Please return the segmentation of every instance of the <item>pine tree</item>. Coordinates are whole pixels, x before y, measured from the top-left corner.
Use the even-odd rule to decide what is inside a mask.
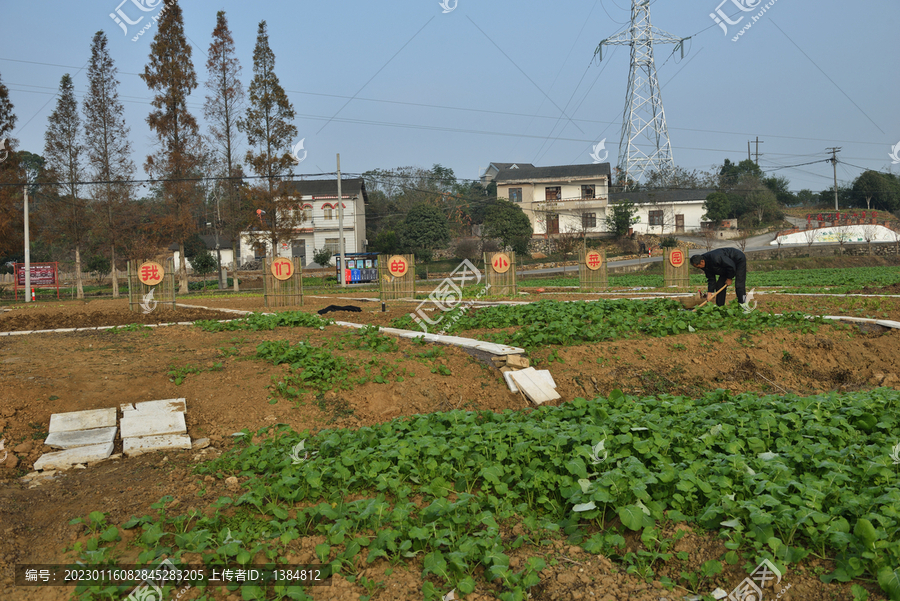
[[[219,199],[222,205],[216,215],[217,225],[216,232],[223,226],[231,241],[235,273],[237,268],[237,251],[238,237],[247,220],[242,218],[240,194],[241,170],[237,158],[238,154],[237,125],[239,117],[239,109],[244,102],[246,95],[240,79],[242,68],[236,55],[234,42],[224,11],[219,11],[209,50],[207,63],[208,75],[206,86],[208,90],[204,107],[204,114],[209,123],[209,139],[219,172],[235,180],[228,180]],[[235,292],[239,289],[236,272],[233,279]]]
[[[239,129],[246,134],[251,148],[246,155],[246,160],[254,173],[263,178],[261,185],[255,186],[250,191],[251,201],[257,211],[262,211],[257,239],[269,241],[275,254],[280,242],[289,242],[302,220],[302,212],[292,199],[286,197],[287,191],[282,178],[289,175],[293,162],[289,153],[290,143],[297,137],[297,130],[293,123],[295,112],[275,73],[275,56],[269,45],[266,21],[259,23],[257,42],[254,51],[254,76],[249,88],[250,104],[243,119],[238,122]]]
[[[167,207],[167,214],[161,225],[179,245],[180,263],[180,294],[189,292],[184,251],[184,242],[189,235],[197,231],[196,209],[202,199],[196,183],[183,179],[197,177],[201,152],[201,143],[197,121],[187,108],[188,97],[198,85],[191,57],[192,50],[185,37],[182,10],[176,0],[170,0],[158,23],[158,30],[151,45],[150,60],[140,76],[155,94],[152,103],[154,109],[147,118],[148,125],[156,133],[159,149],[145,160],[145,169],[151,176],[166,180],[162,185],[164,201]]]
[[[131,156],[131,145],[128,137],[130,131],[124,120],[124,107],[119,100],[118,91],[117,69],[108,51],[106,34],[101,31],[95,34],[92,42],[90,64],[88,70],[89,89],[84,101],[83,110],[85,118],[85,146],[92,181],[101,182],[93,186],[93,198],[98,202],[101,227],[97,228],[98,237],[109,245],[113,293],[113,297],[117,298],[119,293],[116,264],[118,247],[124,234],[121,214],[133,191],[132,186],[122,182],[132,179],[135,169]]]
[[[53,173],[60,183],[56,188],[60,198],[61,210],[56,213],[59,234],[75,247],[75,271],[77,298],[84,299],[81,263],[81,251],[87,225],[86,207],[84,201],[79,198],[79,183],[83,176],[81,132],[81,124],[72,80],[69,74],[65,74],[61,79],[57,104],[49,118],[45,136],[44,157],[46,161],[46,169]]]

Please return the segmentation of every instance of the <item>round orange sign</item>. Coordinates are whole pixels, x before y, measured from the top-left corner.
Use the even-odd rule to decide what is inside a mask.
[[[405,276],[409,268],[409,265],[407,261],[403,256],[395,255],[390,258],[387,265],[389,274],[395,277],[401,277]]]
[[[602,266],[603,262],[603,257],[599,252],[595,251],[589,251],[585,256],[585,263],[588,268],[593,271],[598,270]]]
[[[674,267],[678,268],[684,265],[685,261],[685,256],[683,251],[679,249],[675,249],[670,252],[669,259],[670,264]]]
[[[507,272],[511,266],[511,260],[509,256],[505,253],[498,253],[493,256],[492,265],[494,272],[502,274]]]
[[[271,265],[271,273],[277,280],[284,281],[290,279],[290,277],[294,275],[294,267],[292,261],[282,257],[274,259]]]
[[[164,268],[158,262],[149,261],[142,264],[138,269],[138,277],[141,283],[150,286],[155,286],[161,283],[165,275]]]

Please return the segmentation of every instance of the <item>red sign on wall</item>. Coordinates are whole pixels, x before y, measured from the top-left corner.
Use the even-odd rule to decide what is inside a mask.
[[[32,263],[30,266],[30,284],[33,286],[57,286],[57,263]],[[17,284],[21,287],[25,287],[25,268],[24,264],[16,264]]]

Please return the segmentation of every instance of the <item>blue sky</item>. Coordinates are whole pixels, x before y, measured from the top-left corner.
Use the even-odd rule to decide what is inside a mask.
[[[539,165],[591,163],[591,146],[603,139],[615,164],[628,76],[628,48],[605,49],[603,63],[591,62],[598,42],[619,32],[631,15],[628,0],[487,1],[461,0],[446,14],[438,0],[253,2],[182,0],[187,35],[194,46],[194,64],[201,82],[206,78],[205,59],[217,10],[226,10],[248,84],[252,76],[252,52],[259,20],[267,20],[278,75],[297,113],[295,124],[309,155],[294,171],[300,176],[335,171],[335,153],[340,153],[344,173],[410,165],[451,167],[459,178],[475,179],[490,162],[529,162]],[[710,16],[722,0],[652,0],[653,25],[676,36],[687,37],[684,60],[669,46],[657,46],[655,53],[675,162],[680,168],[705,170],[725,159],[746,159],[748,140],[760,137],[763,169],[824,160],[826,147],[841,146],[838,181],[849,182],[864,169],[897,170],[888,153],[900,140],[900,79],[897,74],[896,24],[900,21],[900,2],[875,0],[860,4],[823,0],[814,3],[779,0],[735,43],[731,38],[756,12],[741,13],[734,3],[756,4],[762,0],[727,0],[722,9],[727,15],[747,16],[726,35]],[[22,148],[41,153],[46,124],[62,74],[71,72],[77,92],[84,92],[91,37],[100,28],[108,33],[139,167],[153,144],[145,121],[151,96],[138,76],[147,60],[154,27],[135,42],[131,39],[156,11],[142,13],[128,0],[120,8],[132,19],[148,15],[126,35],[110,17],[122,0],[16,2],[0,0],[0,77],[10,90],[18,120],[16,136]],[[821,190],[832,186],[832,165],[820,163],[771,172],[791,179],[791,189]],[[202,122],[203,85],[192,95],[192,109]]]

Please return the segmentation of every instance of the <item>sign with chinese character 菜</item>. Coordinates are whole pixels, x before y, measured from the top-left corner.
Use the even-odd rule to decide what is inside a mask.
[[[588,251],[585,256],[585,263],[588,268],[592,271],[599,270],[603,263],[602,255],[599,252],[595,251]]]
[[[294,266],[290,259],[283,258],[277,258],[271,262],[271,274],[278,280],[283,281],[290,279],[294,272]]]
[[[395,255],[390,258],[388,262],[388,272],[394,277],[400,278],[406,275],[409,267],[408,263],[405,258],[399,255]]]
[[[510,257],[505,253],[499,253],[495,254],[492,260],[492,265],[494,272],[501,274],[505,273],[510,270],[511,262]]]
[[[685,256],[682,250],[675,249],[671,251],[669,258],[670,263],[673,267],[678,268],[684,265],[685,261]]]
[[[158,285],[162,282],[165,275],[165,271],[161,264],[152,261],[148,261],[140,265],[138,272],[138,277],[141,283],[145,285],[152,286]]]

